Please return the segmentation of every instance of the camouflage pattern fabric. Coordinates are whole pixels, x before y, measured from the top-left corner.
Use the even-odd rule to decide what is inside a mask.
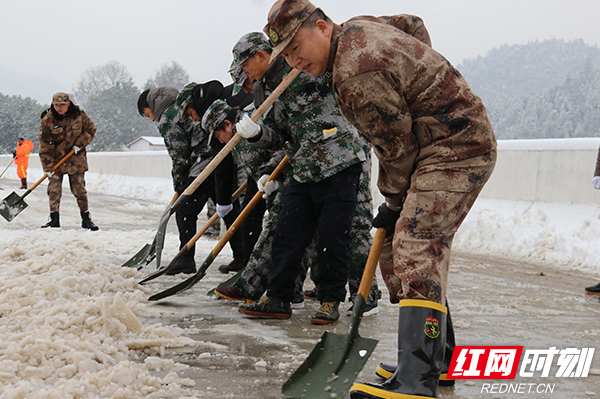
[[[262,148],[284,148],[290,160],[294,177],[299,183],[319,182],[354,164],[365,161],[366,155],[362,147],[359,134],[354,127],[350,126],[338,107],[333,92],[323,77],[314,78],[307,74],[300,74],[274,103],[272,109],[261,121],[261,136],[256,140],[249,140],[252,144]],[[275,89],[275,87],[265,87],[265,95]],[[284,72],[286,76],[291,69],[288,65]]]
[[[228,71],[232,72],[246,60],[260,50],[264,51],[267,50],[271,51],[271,45],[269,41],[262,32],[252,32],[242,36],[234,46],[232,51],[233,55],[233,60]]]
[[[82,213],[88,211],[88,205],[87,192],[85,188],[85,183],[84,172],[68,174],[71,192],[75,197],[77,201],[77,205]],[[47,189],[47,193],[49,198],[50,212],[59,212],[62,193],[63,174],[59,173],[54,173],[49,179]]]
[[[88,165],[85,147],[90,144],[94,137],[96,132],[96,127],[92,121],[83,110],[73,104],[71,104],[66,114],[62,116],[54,113],[51,108],[42,113],[39,137],[39,143],[40,147],[39,152],[40,159],[44,172],[51,172],[54,166],[72,150],[73,146],[77,146],[81,148],[78,154],[74,154],[64,163],[58,168],[56,172],[62,174],[74,174],[84,172],[88,170]]]
[[[357,17],[339,26],[334,26],[329,70],[338,102],[345,116],[372,144],[380,163],[378,187],[390,205],[401,211],[394,236],[389,241],[380,262],[382,274],[393,302],[403,299],[425,299],[443,304],[446,296],[447,275],[451,243],[454,235],[493,170],[496,158],[496,140],[483,103],[471,90],[461,74],[442,56],[425,43],[388,24],[394,18]]]
[[[208,145],[208,136],[201,126],[200,122],[194,122],[191,117],[185,114],[185,109],[181,107],[185,105],[185,100],[191,96],[182,91],[174,103],[165,110],[160,117],[158,124],[158,128],[161,135],[164,139],[169,155],[172,161],[172,172],[173,184],[175,191],[181,192],[188,177],[195,177],[200,173],[204,166],[210,162],[211,156],[210,149]],[[187,87],[191,93],[193,87]]]

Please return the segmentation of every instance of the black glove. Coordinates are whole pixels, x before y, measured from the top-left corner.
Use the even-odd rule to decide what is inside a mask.
[[[372,222],[372,226],[376,228],[385,228],[387,233],[386,234],[386,238],[394,234],[396,221],[398,220],[401,211],[395,211],[391,209],[384,203],[379,207],[378,213],[375,217]]]
[[[12,155],[13,153],[13,158],[16,158],[17,154],[16,156],[16,150],[13,150]]]

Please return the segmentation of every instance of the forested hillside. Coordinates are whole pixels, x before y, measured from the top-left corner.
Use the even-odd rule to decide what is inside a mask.
[[[474,91],[483,99],[498,138],[503,139],[559,138],[570,137],[595,137],[600,135],[600,49],[587,45],[581,40],[566,42],[559,40],[550,40],[541,42],[532,42],[526,45],[501,46],[490,51],[486,56],[466,61],[457,67],[465,77]]]
[[[483,99],[498,138],[504,139],[558,138],[567,137],[600,137],[600,49],[586,44],[581,40],[566,42],[562,40],[548,40],[541,42],[532,42],[525,45],[505,45],[492,49],[486,55],[465,61],[457,66],[475,92]],[[102,66],[93,67],[86,71],[71,92],[76,104],[81,105],[98,127],[97,137],[89,147],[89,151],[119,151],[127,144],[142,135],[158,135],[156,127],[146,118],[142,118],[137,111],[137,99],[142,90],[133,84],[133,80],[125,68],[115,60]],[[14,149],[18,136],[34,140],[36,152],[40,113],[48,107],[28,97],[8,96],[0,94],[0,153],[9,153]],[[162,67],[155,76],[148,79],[143,89],[168,85],[181,88],[191,79],[177,62]]]

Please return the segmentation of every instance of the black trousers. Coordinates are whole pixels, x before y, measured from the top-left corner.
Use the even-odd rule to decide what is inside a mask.
[[[350,253],[349,249],[351,240],[350,230],[356,207],[359,176],[362,169],[361,164],[355,164],[320,182],[299,183],[292,178],[285,190],[282,210],[277,221],[275,237],[272,246],[273,273],[269,279],[267,295],[291,302],[294,296],[294,284],[300,269],[300,260],[314,236],[318,231],[318,271],[320,284],[318,293],[320,302],[327,296],[338,301],[344,301],[346,294],[345,288],[350,270]]]
[[[242,224],[241,228],[243,232],[244,247],[245,249],[244,266],[248,263],[250,256],[259,237],[262,231],[263,218],[266,211],[266,200],[260,200],[248,215]],[[246,189],[243,203],[241,207],[243,210],[254,197],[258,191],[257,183],[252,177],[248,177],[248,184]]]
[[[198,215],[202,210],[210,197],[216,202],[214,174],[208,177],[182,205],[176,213],[176,220],[179,231],[180,245],[180,250],[196,234]],[[232,250],[234,259],[243,262],[245,254],[242,230],[238,229],[229,240],[229,244]],[[240,205],[238,200],[233,202],[233,209],[225,216],[224,221],[228,229],[240,213]],[[194,257],[195,251],[195,244],[188,252],[185,256]],[[186,187],[193,182],[194,178],[189,178],[186,183]]]

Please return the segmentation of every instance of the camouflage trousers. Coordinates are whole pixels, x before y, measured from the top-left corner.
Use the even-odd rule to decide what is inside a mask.
[[[286,177],[284,182],[276,194],[271,195],[267,200],[268,213],[263,222],[263,229],[251,255],[248,263],[234,287],[245,297],[256,300],[260,298],[267,288],[269,277],[272,271],[271,256],[271,251],[278,215],[281,210],[283,202],[283,194],[290,177]],[[363,164],[363,170],[360,176],[355,215],[352,221],[351,238],[351,265],[348,283],[351,301],[356,296],[372,243],[371,228],[371,222],[373,217],[372,198],[370,186],[371,176],[371,161],[369,157]],[[296,281],[295,296],[302,296],[302,288],[309,269],[315,287],[318,287],[318,254],[316,248],[319,236],[315,236],[301,260],[301,271]],[[381,292],[378,287],[376,279],[374,279],[366,303],[376,303],[381,297]]]
[[[68,174],[71,192],[75,196],[79,208],[81,212],[88,212],[88,205],[87,192],[85,188],[85,183],[84,172],[73,174]],[[49,179],[47,190],[50,207],[50,212],[59,212],[61,198],[62,196],[62,190],[63,174],[57,173],[55,172]]]
[[[454,236],[494,169],[496,158],[496,150],[482,156],[461,161],[435,165],[435,170],[431,170],[431,165],[424,167],[418,166],[411,179],[411,184],[395,227],[394,235],[386,239],[380,259],[380,269],[389,292],[391,302],[395,303],[403,299],[422,299],[444,304],[445,302],[451,246]]]

